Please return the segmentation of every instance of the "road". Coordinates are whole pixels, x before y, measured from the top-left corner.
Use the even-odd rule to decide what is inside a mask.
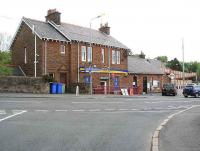
[[[73,95],[44,95],[22,94],[0,94],[0,145],[1,151],[67,151],[146,151],[150,151],[151,139],[153,134],[158,125],[169,115],[188,108],[195,105],[200,105],[199,99],[191,98],[186,99],[181,96],[171,97],[163,97],[158,95],[137,97],[109,96],[100,96],[96,95],[92,96],[87,95],[76,97]]]

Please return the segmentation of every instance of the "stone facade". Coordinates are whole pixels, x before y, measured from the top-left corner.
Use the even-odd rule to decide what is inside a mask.
[[[45,93],[45,94],[49,93],[49,83],[47,83],[41,78],[24,77],[16,76],[18,77],[12,76],[8,77],[2,76],[0,76],[0,84],[1,82],[0,88],[0,92],[9,92],[26,93]]]

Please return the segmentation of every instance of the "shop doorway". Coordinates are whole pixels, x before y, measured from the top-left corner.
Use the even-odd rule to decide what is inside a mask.
[[[143,92],[147,93],[147,77],[143,77]]]
[[[107,94],[107,81],[100,81],[101,88],[103,89],[103,93],[106,94]]]

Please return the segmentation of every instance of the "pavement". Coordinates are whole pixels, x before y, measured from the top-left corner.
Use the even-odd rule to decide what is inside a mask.
[[[200,100],[193,98],[185,98],[182,96],[171,97],[173,96],[161,96],[160,94],[128,97],[110,95],[106,96],[102,95],[81,95],[77,97],[74,95],[49,95],[27,94],[0,93],[0,151],[36,151],[63,151],[123,151],[149,151],[151,146],[151,139],[157,126],[168,116],[179,111],[187,109],[191,107],[200,105]]]
[[[195,107],[191,109],[178,115],[171,119],[161,131],[159,141],[160,142],[159,151],[199,151],[200,149],[200,107]]]

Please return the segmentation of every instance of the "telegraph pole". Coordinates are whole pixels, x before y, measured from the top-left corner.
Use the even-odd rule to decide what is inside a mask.
[[[184,58],[184,38],[182,38],[182,55],[183,59],[182,57],[183,61],[183,85],[185,85],[185,71]]]

